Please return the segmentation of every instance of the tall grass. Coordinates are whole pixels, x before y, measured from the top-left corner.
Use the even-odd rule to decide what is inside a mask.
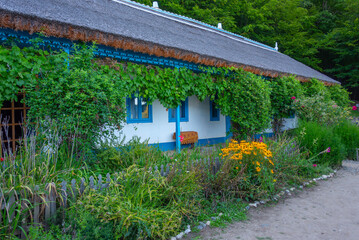
[[[37,186],[36,195],[44,200],[42,197],[45,191],[46,184],[54,182],[58,183],[62,180],[68,178],[72,169],[73,157],[68,147],[63,144],[59,133],[60,129],[50,123],[46,129],[38,127],[34,129],[27,127],[23,127],[24,136],[18,143],[18,148],[13,152],[8,144],[7,147],[1,137],[1,145],[2,161],[0,164],[0,184],[1,194],[0,201],[9,203],[11,198],[15,201],[12,206],[7,204],[5,208],[1,210],[1,216],[2,225],[0,228],[0,236],[12,236],[15,232],[24,231],[18,221],[26,220],[30,222],[34,219],[30,212],[33,207],[32,203],[35,195],[35,186]],[[2,136],[8,136],[7,132],[2,132]]]
[[[333,128],[333,133],[339,137],[344,145],[346,150],[346,158],[351,159],[355,159],[356,157],[356,148],[359,148],[359,126],[353,124],[352,122],[348,121],[344,121]]]
[[[346,156],[346,148],[340,137],[334,131],[334,126],[323,126],[318,123],[314,122],[306,122],[302,121],[296,131],[299,145],[308,151],[308,158],[313,158],[313,163],[318,164],[322,164],[327,165],[332,167],[336,167],[341,166],[342,160],[344,160]],[[322,152],[330,147],[330,152],[323,154],[317,154]]]

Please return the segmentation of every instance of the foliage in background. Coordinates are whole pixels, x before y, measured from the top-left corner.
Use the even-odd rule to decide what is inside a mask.
[[[272,129],[276,136],[280,133],[284,118],[288,118],[292,114],[294,114],[293,103],[296,98],[300,98],[302,96],[303,92],[301,84],[295,77],[291,76],[289,77],[285,77],[273,79],[270,86],[271,88],[271,104],[273,116],[272,125]]]
[[[346,156],[346,148],[340,137],[333,132],[333,125],[331,128],[330,126],[324,127],[316,122],[301,122],[299,126],[296,130],[296,133],[298,137],[299,145],[308,151],[308,159],[315,158],[310,161],[315,164],[326,165],[332,167],[336,167],[341,166],[342,160],[344,160]],[[324,151],[329,148],[330,148],[329,153],[317,155]]]
[[[224,29],[233,32],[274,47],[276,41],[279,45],[279,51],[292,57],[318,70],[326,72],[347,86],[356,87],[356,99],[358,96],[359,47],[358,43],[359,11],[358,0],[327,1],[313,0],[304,1],[300,0],[271,0],[267,1],[259,0],[246,1],[236,0],[199,1],[191,0],[159,0],[159,8],[196,19],[215,26],[221,22]],[[139,2],[152,6],[152,0],[135,0]]]
[[[217,80],[216,85],[218,97],[215,101],[221,112],[223,114],[231,117],[232,127],[234,138],[239,139],[244,137],[245,138],[263,130],[269,126],[271,110],[270,95],[270,90],[269,83],[261,77],[254,74],[248,73],[242,70],[235,70],[235,74],[227,78],[221,78]]]

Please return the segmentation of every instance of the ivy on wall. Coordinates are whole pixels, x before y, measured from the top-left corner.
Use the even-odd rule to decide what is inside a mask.
[[[55,51],[40,49],[35,41],[32,47],[21,48],[13,44],[9,46],[0,46],[0,105],[5,100],[16,100],[16,94],[21,91],[26,91],[25,103],[31,107],[29,116],[40,121],[50,118],[55,119],[62,125],[67,127],[63,134],[69,138],[73,132],[77,132],[79,137],[91,141],[98,137],[102,130],[120,127],[125,118],[125,97],[135,94],[148,98],[150,102],[157,99],[165,108],[172,108],[177,106],[189,96],[197,96],[202,102],[207,96],[214,100],[224,115],[230,116],[237,137],[250,136],[267,128],[271,120],[272,114],[276,117],[281,118],[287,115],[290,103],[288,97],[300,93],[300,83],[293,77],[285,77],[271,82],[259,76],[244,71],[240,69],[203,69],[203,73],[195,73],[185,68],[178,69],[162,68],[150,65],[141,65],[130,63],[119,63],[113,60],[109,63],[104,59],[95,58],[94,54],[96,45],[74,45],[70,54],[63,51]],[[306,88],[306,94],[314,94],[318,87],[326,89],[319,81],[315,81]]]

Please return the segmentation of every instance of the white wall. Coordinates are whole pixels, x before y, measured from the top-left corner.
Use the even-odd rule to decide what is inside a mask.
[[[124,124],[123,129],[116,134],[124,134],[126,137],[126,142],[130,140],[134,136],[139,136],[142,140],[149,139],[149,143],[159,143],[172,142],[176,141],[172,137],[176,129],[175,122],[169,122],[168,111],[162,106],[158,100],[155,100],[152,105],[152,109],[153,123],[136,123]],[[226,136],[225,116],[220,115],[220,121],[210,121],[210,107],[208,98],[201,103],[195,96],[188,97],[188,106],[189,122],[180,122],[181,131],[197,131],[199,139],[217,138]]]
[[[280,129],[283,131],[293,129],[297,127],[298,122],[298,118],[296,116],[293,118],[288,118],[284,119],[282,128]],[[272,128],[269,128],[264,131],[266,133],[273,133]]]

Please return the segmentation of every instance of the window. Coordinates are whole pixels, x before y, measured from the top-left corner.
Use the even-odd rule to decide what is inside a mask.
[[[210,121],[219,121],[220,119],[220,113],[219,109],[216,106],[215,102],[211,100],[210,101]]]
[[[5,150],[10,152],[14,152],[19,144],[18,142],[23,135],[26,130],[25,126],[28,108],[25,104],[21,102],[26,95],[22,93],[17,94],[18,102],[12,101],[4,101],[1,109],[0,110],[0,132],[3,132],[0,135],[2,137],[1,141],[3,144],[2,148],[0,148],[3,152],[0,152],[3,156]]]
[[[152,105],[148,104],[146,99],[145,99],[141,97],[135,97],[133,94],[131,98],[127,98],[126,102],[127,108],[127,123],[151,123],[152,121]]]
[[[181,102],[180,111],[180,121],[183,122],[188,122],[188,98],[186,98],[186,100]],[[174,107],[173,109],[169,109],[169,122],[176,122],[176,110]]]

